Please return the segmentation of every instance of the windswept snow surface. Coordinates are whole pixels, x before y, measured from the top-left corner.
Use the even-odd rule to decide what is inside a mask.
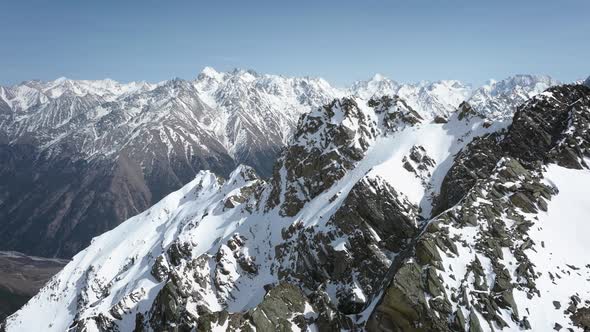
[[[535,296],[531,299],[527,298],[526,293],[515,291],[514,296],[519,310],[524,311],[521,315],[527,315],[533,329],[537,331],[552,331],[555,323],[560,322],[564,329],[583,330],[572,324],[569,318],[564,312],[568,307],[573,295],[579,296],[581,302],[590,301],[590,287],[579,287],[587,284],[590,279],[590,242],[587,238],[590,234],[590,219],[588,215],[588,209],[590,205],[590,196],[587,191],[590,186],[590,171],[586,169],[579,170],[564,168],[551,163],[544,174],[546,182],[559,190],[549,203],[547,212],[539,212],[538,219],[529,234],[536,242],[534,249],[528,249],[526,253],[537,270],[541,275],[537,280],[537,288],[541,290],[540,296]],[[554,301],[559,302],[559,309],[554,305]],[[569,326],[562,323],[569,322]]]
[[[528,237],[533,243],[525,251],[538,277],[535,282],[536,287],[541,293],[531,295],[524,289],[516,287],[512,290],[519,317],[526,317],[533,331],[553,331],[556,322],[566,330],[583,331],[582,328],[574,326],[567,311],[572,301],[572,296],[576,296],[582,304],[590,302],[590,289],[580,285],[587,285],[590,278],[590,260],[588,256],[590,245],[587,238],[590,233],[590,225],[588,217],[588,208],[590,201],[587,191],[590,185],[590,171],[586,169],[569,169],[550,163],[543,174],[545,182],[558,190],[548,203],[548,210],[532,214],[522,214],[532,221],[533,225],[529,231]],[[455,235],[462,241],[457,247],[458,255],[444,256],[444,266],[449,268],[440,272],[445,285],[458,290],[465,281],[452,276],[470,276],[468,263],[478,258],[483,269],[487,285],[494,285],[496,278],[490,258],[474,250],[477,240],[481,235],[481,224],[476,227],[470,226],[458,228],[449,227],[451,239]],[[503,248],[503,257],[496,262],[507,268],[511,276],[518,276],[516,270],[521,264],[510,250]],[[510,318],[512,311],[503,309],[502,318],[507,324],[504,330],[514,331],[523,329]],[[504,216],[504,222],[511,227],[515,225],[514,220]],[[482,331],[491,332],[490,324],[485,323],[481,324]],[[465,316],[469,316],[469,310],[461,307]],[[478,292],[468,283],[469,292]],[[477,312],[480,322],[486,322],[484,318]],[[483,205],[490,203],[482,199],[478,202]],[[453,303],[453,311],[459,307]]]
[[[382,162],[376,163],[368,175],[382,177],[397,190],[407,196],[410,201],[422,209],[421,214],[428,219],[431,213],[433,195],[438,193],[444,177],[451,166],[455,155],[468,143],[475,137],[499,130],[508,126],[509,122],[497,122],[485,129],[483,119],[476,119],[469,121],[460,121],[454,115],[447,124],[440,124],[430,123],[415,127],[410,127],[382,143],[380,148],[386,155]],[[421,179],[408,172],[403,166],[402,159],[410,154],[410,149],[415,146],[422,146],[426,151],[426,155],[433,159],[436,165],[432,170],[430,180],[426,186],[421,183]]]
[[[143,213],[131,218],[116,228],[94,239],[89,247],[76,255],[70,263],[42,289],[37,296],[20,310],[18,316],[8,320],[8,330],[12,330],[11,326],[18,326],[15,331],[66,331],[76,315],[79,294],[90,304],[87,311],[81,313],[83,317],[106,311],[126,295],[135,291],[143,290],[146,299],[155,294],[161,286],[150,274],[150,262],[162,252],[177,236],[186,221],[202,214],[209,203],[220,199],[218,192],[219,184],[216,176],[209,172],[201,172],[196,178],[181,189],[171,194]],[[204,245],[210,244],[226,228],[206,227],[207,231],[201,240]],[[105,296],[101,293],[100,284],[110,284],[109,294]],[[150,303],[139,301],[138,308],[145,310],[149,309]],[[123,322],[124,326],[133,322]]]

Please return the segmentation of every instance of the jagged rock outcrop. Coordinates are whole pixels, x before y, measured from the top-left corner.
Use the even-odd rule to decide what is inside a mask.
[[[513,155],[517,155],[521,160],[527,163],[538,161],[553,161],[564,167],[573,168],[581,168],[584,163],[583,158],[587,153],[589,147],[587,138],[589,118],[585,108],[588,102],[587,87],[579,85],[567,85],[546,90],[539,98],[533,98],[522,106],[516,113],[510,130],[504,143],[508,152]]]
[[[425,187],[429,187],[430,185],[429,181],[432,176],[431,171],[435,165],[434,160],[427,155],[424,147],[420,146],[413,146],[409,152],[409,155],[402,158],[403,166],[408,172],[413,173],[416,177],[420,179]]]
[[[438,201],[438,215],[428,223],[421,235],[417,238],[415,247],[404,259],[367,325],[369,330],[466,331],[510,328],[531,329],[530,317],[538,309],[521,300],[523,295],[530,300],[542,297],[541,293],[549,291],[539,286],[543,273],[548,274],[555,285],[554,273],[535,263],[532,252],[544,247],[544,241],[539,242],[531,233],[540,219],[536,215],[548,209],[548,202],[558,193],[558,189],[544,180],[545,165],[552,163],[570,169],[588,168],[584,160],[590,157],[588,150],[590,109],[590,89],[581,85],[567,85],[549,89],[521,106],[507,132],[485,136],[470,143],[456,158],[453,166],[446,176]],[[577,299],[561,319],[554,326],[578,325],[586,310]],[[550,320],[544,327],[549,330]],[[562,257],[567,262],[571,257]],[[549,303],[545,295],[544,302]]]
[[[418,231],[416,222],[417,208],[380,178],[365,178],[354,186],[338,209],[326,223],[304,227],[300,224],[295,224],[284,232],[284,242],[276,247],[279,277],[304,286],[308,289],[329,289],[335,294],[338,311],[348,315],[361,313],[377,294],[379,290],[377,286],[384,278],[393,258],[407,246]]]
[[[486,178],[490,175],[498,160],[503,156],[517,156],[523,162],[528,163],[552,160],[565,167],[574,168],[581,168],[584,163],[583,157],[588,149],[588,143],[584,138],[587,133],[588,116],[583,106],[588,98],[584,86],[571,86],[551,88],[546,91],[538,98],[534,98],[520,107],[516,113],[510,128],[506,133],[500,132],[477,138],[466,147],[455,159],[453,165],[445,177],[437,203],[435,214],[444,210],[456,204],[474,184],[476,180]],[[468,107],[460,108],[462,115]],[[572,151],[571,147],[576,147],[576,151]]]
[[[369,325],[372,330],[395,329],[439,330],[443,331],[466,330],[466,322],[477,320],[478,325],[487,324],[491,326],[508,327],[507,317],[515,321],[518,327],[525,324],[514,301],[512,291],[514,287],[521,287],[531,293],[535,292],[535,274],[531,264],[524,252],[528,236],[527,231],[533,224],[520,212],[535,213],[553,193],[552,188],[541,183],[541,178],[528,171],[515,159],[500,159],[491,178],[477,181],[458,206],[443,213],[430,222],[416,243],[414,258],[407,261],[395,275],[392,284],[387,290]],[[515,280],[501,262],[505,255],[515,256],[517,266]],[[461,234],[461,229],[475,229],[475,237],[471,238]],[[516,227],[511,227],[502,218],[503,214],[516,221]],[[504,183],[526,183],[522,188],[518,184],[507,188]],[[490,280],[487,269],[491,269],[496,276]],[[403,284],[402,280],[411,280],[410,285]],[[484,271],[482,260],[486,262]]]
[[[274,203],[281,199],[280,195],[284,195],[285,199],[281,212],[286,216],[294,216],[303,206],[307,202],[330,187],[358,162],[363,156],[376,134],[373,121],[360,110],[356,100],[344,98],[334,101],[322,109],[303,115],[293,138],[294,143],[288,146],[286,151],[276,164],[273,179],[275,183]],[[286,183],[285,189],[281,187],[281,183]]]
[[[483,179],[488,177],[496,166],[496,164],[503,154],[501,146],[498,144],[502,135],[498,133],[493,133],[488,135],[476,138],[468,144],[466,148],[457,154],[450,169],[445,176],[441,186],[440,193],[437,197],[433,215],[436,215],[445,210],[457,204],[466,194],[471,189],[478,179]]]
[[[336,183],[365,156],[367,150],[375,140],[379,134],[388,135],[396,131],[419,124],[422,120],[421,116],[397,96],[385,96],[369,100],[366,105],[359,105],[357,100],[346,98],[336,100],[322,109],[307,114],[302,117],[292,143],[276,164],[273,179],[273,190],[270,208],[282,201],[281,214],[285,216],[293,216],[298,213],[305,203],[313,199]],[[368,113],[366,107],[371,109]],[[285,183],[284,188],[281,183]]]

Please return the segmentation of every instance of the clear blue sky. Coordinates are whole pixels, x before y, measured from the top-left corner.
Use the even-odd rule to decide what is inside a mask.
[[[442,79],[458,79],[478,84],[489,78],[499,78],[518,73],[544,73],[566,81],[590,76],[590,0],[522,1],[296,1],[181,1],[43,1],[17,0],[4,2],[0,9],[0,85],[12,84],[29,79],[53,79],[62,76],[78,79],[112,78],[123,81],[137,80],[158,81],[174,77],[194,78],[205,65],[228,71],[234,67],[249,68],[266,73],[321,76],[338,85],[345,85],[357,79],[365,79],[377,72],[402,82]]]

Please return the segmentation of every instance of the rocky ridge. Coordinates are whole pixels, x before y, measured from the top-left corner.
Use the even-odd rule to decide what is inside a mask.
[[[586,330],[590,327],[585,319],[590,303],[590,293],[584,290],[590,273],[589,265],[576,266],[576,251],[569,251],[567,256],[558,258],[561,266],[543,262],[536,253],[543,253],[545,259],[559,249],[550,245],[554,240],[535,237],[533,229],[541,230],[549,220],[545,214],[560,213],[552,210],[551,200],[563,189],[550,181],[552,174],[548,169],[568,168],[589,172],[585,161],[589,158],[590,90],[583,86],[560,86],[546,91],[519,107],[511,126],[504,132],[487,135],[470,143],[456,159],[454,165],[445,178],[440,196],[445,196],[445,187],[451,187],[453,191],[438,210],[443,211],[429,222],[397,272],[367,326],[374,330],[405,330],[472,331],[532,329],[550,330],[564,328]],[[569,293],[559,293],[566,283],[577,283]]]

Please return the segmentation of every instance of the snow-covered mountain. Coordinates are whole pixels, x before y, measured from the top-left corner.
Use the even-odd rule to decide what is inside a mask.
[[[239,162],[252,162],[256,154],[280,150],[275,145],[284,143],[300,115],[333,99],[340,94],[323,79],[303,78],[288,78],[271,75],[260,75],[252,71],[235,70],[230,73],[219,73],[207,66],[194,81],[175,79],[155,84],[140,82],[121,84],[111,80],[93,81],[78,81],[62,78],[49,82],[29,81],[13,87],[2,88],[0,97],[12,112],[5,112],[0,128],[10,144],[25,139],[39,141],[43,149],[55,153],[64,142],[73,141],[78,145],[76,152],[88,160],[100,156],[110,156],[139,141],[143,144],[150,144],[154,140],[160,141],[170,153],[177,141],[186,151],[202,136],[208,136],[201,145],[208,146],[207,140],[215,140],[231,156]],[[145,140],[138,137],[151,130],[153,134]],[[166,123],[177,121],[172,129]]]
[[[453,112],[460,103],[468,99],[472,91],[471,86],[455,80],[447,80],[432,82],[423,81],[415,84],[401,84],[387,78],[382,75],[377,74],[372,79],[365,81],[355,82],[348,91],[348,94],[360,97],[364,99],[368,99],[385,95],[397,95],[404,99],[413,109],[420,111],[426,117],[431,119],[437,116],[441,116],[446,117]]]
[[[552,86],[560,84],[560,82],[548,76],[540,75],[517,75],[501,81],[491,80],[483,86],[473,91],[469,99],[469,103],[478,110],[490,113],[499,118],[510,118],[514,115],[514,107],[520,105],[532,97],[542,92]]]
[[[88,244],[90,239],[149,207],[166,195],[188,183],[201,169],[208,169],[226,177],[238,162],[251,165],[261,174],[269,175],[277,154],[284,145],[300,115],[333,99],[339,93],[323,80],[311,78],[288,78],[239,70],[228,73],[219,73],[207,67],[195,80],[175,79],[154,84],[139,82],[121,84],[111,80],[97,81],[76,81],[62,78],[51,82],[32,81],[0,89],[0,231],[3,248],[40,255],[70,257]]]
[[[590,249],[585,238],[589,201],[584,191],[590,183],[590,89],[582,85],[565,85],[548,89],[521,105],[513,117],[461,103],[454,112],[442,113],[413,107],[408,101],[396,95],[338,98],[303,115],[267,179],[259,178],[251,167],[239,166],[225,179],[209,171],[200,171],[193,180],[152,207],[93,240],[90,246],[82,251],[23,308],[4,323],[6,331],[66,331],[260,330],[264,331],[315,330],[464,331],[590,329],[589,265],[584,254]],[[239,72],[243,79],[252,79],[253,73]],[[504,104],[518,99],[501,97]],[[500,90],[506,85],[490,84]]]
[[[480,112],[487,113],[493,113],[495,117],[511,118],[516,107],[535,95],[552,86],[560,84],[560,82],[544,75],[516,75],[500,81],[491,80],[481,87],[473,89],[471,85],[454,80],[445,80],[433,82],[424,81],[414,84],[401,84],[378,74],[369,80],[356,82],[347,90],[347,95],[352,95],[367,99],[387,95],[397,95],[404,99],[410,106],[419,111],[426,117],[430,119],[439,116],[446,117],[453,112],[461,102],[468,101],[470,105]]]
[[[143,82],[119,83],[111,80],[81,81],[62,78],[50,82],[30,81],[10,87],[0,87],[0,238],[1,248],[43,256],[70,257],[88,244],[91,238],[114,227],[122,221],[143,211],[168,194],[191,181],[200,170],[209,170],[226,178],[238,163],[252,166],[263,178],[271,175],[276,157],[291,137],[301,115],[346,95],[353,95],[367,101],[371,96],[398,95],[426,121],[445,122],[463,101],[467,100],[481,114],[502,112],[508,119],[521,101],[555,82],[542,76],[517,76],[472,91],[469,85],[454,81],[423,82],[415,84],[400,84],[378,75],[365,82],[357,82],[348,89],[336,89],[324,80],[317,78],[292,78],[241,70],[218,72],[208,66],[193,80],[174,79],[154,84]]]

